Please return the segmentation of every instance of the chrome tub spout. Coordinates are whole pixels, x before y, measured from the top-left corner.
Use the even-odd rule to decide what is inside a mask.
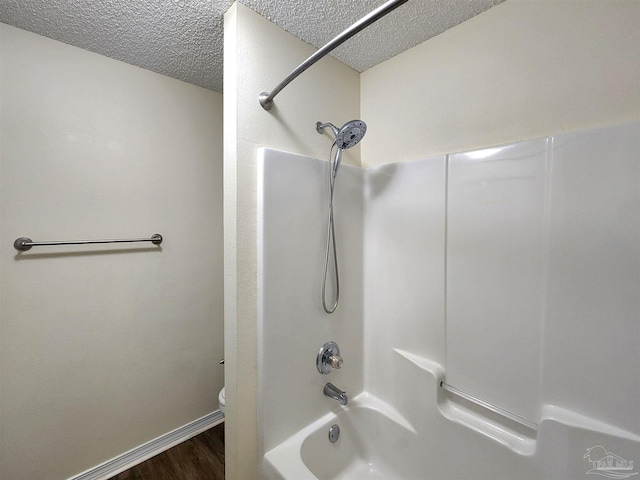
[[[346,392],[341,390],[336,387],[331,383],[327,383],[323,390],[324,395],[332,398],[338,401],[342,405],[348,405],[348,397]]]

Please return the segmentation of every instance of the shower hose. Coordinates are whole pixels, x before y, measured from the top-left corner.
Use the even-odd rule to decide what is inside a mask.
[[[333,150],[336,145],[335,141],[330,149],[329,158],[329,169],[328,178],[329,192],[328,215],[325,256],[322,289],[322,303],[324,311],[328,314],[332,314],[336,309],[338,305],[340,292],[339,283],[338,262],[337,257],[334,222],[333,207],[333,199],[335,179],[334,166],[338,159],[333,157]],[[329,259],[331,249],[333,254],[333,260],[335,276],[335,301],[331,307],[327,307],[326,289]],[[337,158],[339,148],[335,150]]]

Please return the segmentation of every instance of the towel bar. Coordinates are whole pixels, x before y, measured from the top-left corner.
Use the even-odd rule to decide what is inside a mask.
[[[63,241],[56,241],[34,242],[29,237],[20,237],[14,241],[14,249],[21,251],[28,251],[34,246],[70,245],[91,244],[114,243],[150,242],[156,245],[162,244],[163,239],[162,235],[156,233],[149,238],[118,239],[104,240],[85,240]]]

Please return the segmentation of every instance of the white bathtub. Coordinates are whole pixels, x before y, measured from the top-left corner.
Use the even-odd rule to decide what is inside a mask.
[[[302,442],[300,453],[304,465],[319,479],[341,479],[368,478],[372,479],[399,478],[416,478],[420,471],[412,460],[416,458],[417,434],[405,420],[387,406],[380,402],[376,405],[375,399],[362,395],[353,402],[352,407],[326,419],[320,424]],[[334,423],[340,427],[340,437],[336,443],[328,442],[328,430]]]
[[[631,433],[564,409],[547,405],[543,407],[537,431],[516,428],[508,421],[502,423],[493,416],[485,415],[451,399],[437,384],[437,376],[431,384],[434,393],[421,400],[422,409],[409,414],[411,421],[386,402],[369,393],[361,393],[345,407],[340,407],[316,420],[265,454],[262,466],[262,477],[271,480],[351,480],[390,479],[394,480],[461,479],[530,479],[637,478],[640,455],[640,437]],[[588,455],[589,449],[600,446],[594,452],[606,451],[615,458],[627,460],[626,469],[607,469],[596,466]],[[340,437],[336,443],[331,443],[328,437],[329,429],[334,423],[340,427]]]
[[[420,478],[421,474],[419,462],[411,461],[420,458],[417,433],[400,414],[387,404],[372,396],[365,394],[361,394],[339,412],[327,414],[299,432],[265,455],[265,470],[267,478],[279,479],[403,479]],[[336,423],[340,428],[340,435],[337,442],[331,443],[328,437],[329,428]]]

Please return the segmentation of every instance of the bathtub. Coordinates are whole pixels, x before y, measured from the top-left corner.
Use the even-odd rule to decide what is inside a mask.
[[[392,407],[374,396],[362,393],[339,411],[327,414],[299,432],[265,455],[264,470],[267,478],[278,479],[402,479],[419,478],[422,474],[418,465],[412,459],[419,458],[417,433],[406,420]],[[340,427],[340,438],[334,443],[330,442],[328,436],[329,429],[334,423]]]
[[[456,479],[520,479],[637,478],[640,459],[640,436],[556,406],[546,405],[542,408],[537,430],[532,431],[458,401],[438,387],[440,378],[433,376],[431,394],[418,400],[421,409],[408,410],[406,416],[386,401],[368,392],[359,393],[346,407],[335,406],[333,410],[303,428],[264,455],[261,468],[262,477],[271,480],[349,480],[388,479],[399,480]],[[626,462],[618,468],[595,463],[597,458],[590,458],[590,452],[603,453]],[[340,437],[334,444],[329,441],[329,428],[335,424],[340,427]]]

